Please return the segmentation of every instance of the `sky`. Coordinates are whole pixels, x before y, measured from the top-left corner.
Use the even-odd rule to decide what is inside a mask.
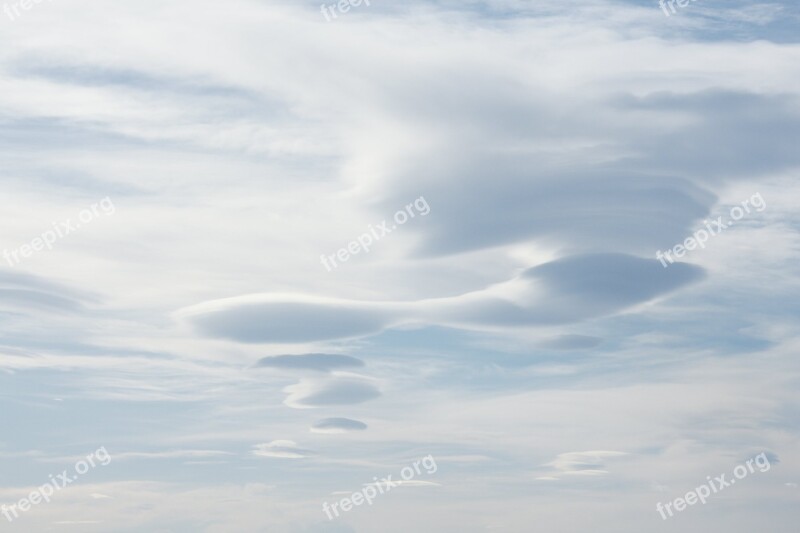
[[[792,1],[692,0],[684,6],[648,0],[375,0],[346,4],[267,0],[187,1],[8,0],[0,11],[0,530],[26,532],[135,533],[575,532],[795,533],[800,515],[800,297],[800,31],[800,6]]]

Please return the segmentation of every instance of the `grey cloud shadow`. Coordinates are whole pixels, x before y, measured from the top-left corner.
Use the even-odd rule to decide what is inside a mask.
[[[314,353],[312,354],[286,355],[269,356],[261,359],[254,365],[254,368],[263,368],[283,370],[299,370],[304,371],[327,372],[349,368],[356,368],[365,366],[363,361],[357,358],[345,355]]]
[[[547,322],[568,322],[613,313],[671,292],[688,284],[699,281],[705,277],[704,270],[697,266],[684,263],[677,263],[665,268],[657,261],[620,254],[607,253],[567,257],[528,270],[523,276],[543,282],[551,296],[546,313],[547,318],[541,317]]]
[[[98,297],[90,293],[78,291],[40,277],[22,273],[0,270],[0,306],[13,309],[28,309],[58,311],[77,313],[85,311],[87,303],[93,303],[99,301]]]
[[[346,418],[327,418],[316,421],[311,427],[312,431],[323,433],[329,433],[359,431],[363,431],[369,428],[366,424],[360,421]]]
[[[542,168],[535,158],[522,156],[473,155],[456,158],[460,163],[446,169],[444,181],[433,181],[417,186],[417,196],[423,190],[432,212],[419,227],[418,256],[439,256],[466,252],[538,239],[544,244],[568,253],[609,250],[632,253],[643,253],[663,245],[682,241],[690,231],[692,223],[707,216],[716,199],[713,194],[683,178],[600,165],[590,169],[571,170]],[[404,192],[394,197],[407,196],[414,191],[403,186]],[[409,169],[409,173],[426,173],[421,169]]]
[[[317,408],[329,406],[335,406],[359,404],[379,397],[383,394],[374,383],[363,378],[350,376],[336,376],[336,377],[323,380],[303,380],[295,385],[289,386],[285,390],[289,395],[285,402],[288,406],[298,408]]]
[[[534,305],[527,305],[493,296],[473,299],[468,305],[451,305],[441,309],[441,317],[456,324],[508,326],[569,324],[613,314],[669,293],[705,277],[703,268],[684,263],[675,263],[665,269],[659,261],[622,254],[605,253],[569,256],[526,270],[519,279],[535,281],[541,290],[540,300]]]
[[[323,340],[362,336],[379,331],[387,325],[388,314],[378,309],[348,307],[344,304],[310,303],[285,301],[281,302],[250,303],[226,309],[215,310],[192,318],[193,324],[205,335],[233,340],[246,343],[280,342],[301,342],[312,339]]]

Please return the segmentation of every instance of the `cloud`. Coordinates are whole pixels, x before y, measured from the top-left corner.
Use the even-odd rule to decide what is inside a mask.
[[[545,247],[556,247],[574,254],[609,250],[641,254],[663,243],[681,242],[689,231],[692,222],[706,216],[714,202],[714,196],[686,179],[668,178],[601,166],[588,171],[584,168],[559,172],[532,171],[542,161],[536,157],[504,154],[459,162],[455,168],[448,169],[450,182],[428,186],[418,185],[419,190],[425,190],[433,211],[426,222],[432,228],[423,234],[420,250],[426,257],[458,253],[533,241]],[[395,201],[410,193],[408,183],[402,182]],[[484,179],[488,175],[498,176],[499,182]],[[456,161],[451,154],[443,154],[449,161]],[[454,183],[466,181],[456,188]]]
[[[43,278],[27,274],[8,272],[0,270],[0,307],[11,310],[27,309],[29,311],[68,312],[75,313],[85,310],[85,304],[96,299],[88,295],[49,281]]]
[[[313,354],[287,355],[270,356],[262,358],[256,363],[255,367],[260,368],[266,368],[290,370],[307,370],[319,372],[329,372],[344,368],[363,367],[365,362],[354,357],[344,355],[315,353]]]
[[[285,388],[284,391],[289,394],[284,403],[288,406],[299,409],[358,404],[380,397],[381,392],[372,380],[360,376],[338,374],[333,377],[322,379],[303,379],[298,383]]]
[[[432,317],[438,317],[439,323],[467,326],[521,327],[539,325],[569,324],[614,314],[664,295],[703,278],[702,268],[683,263],[671,265],[680,267],[672,273],[657,261],[623,254],[604,253],[568,256],[528,269],[515,279],[456,299],[445,299],[431,302]]]
[[[336,339],[361,336],[376,333],[391,323],[392,312],[390,306],[377,306],[366,303],[292,295],[288,296],[264,294],[209,302],[179,311],[178,316],[185,317],[204,335],[234,340],[246,343],[286,343]]]
[[[310,457],[316,455],[313,451],[298,448],[294,441],[286,440],[276,440],[271,442],[254,445],[253,455],[261,457],[288,459],[298,459]]]
[[[283,343],[317,341],[375,334],[390,326],[408,323],[470,327],[517,327],[571,323],[612,314],[663,295],[703,278],[703,269],[686,263],[676,263],[665,269],[657,260],[616,253],[571,255],[528,269],[517,277],[482,290],[453,297],[402,303],[322,299],[307,296],[257,295],[208,302],[178,311],[177,315],[190,321],[205,335],[245,342]]]
[[[779,456],[775,453],[770,451],[757,451],[759,452],[754,452],[750,454],[745,458],[742,459],[742,463],[745,463],[746,461],[762,454],[765,456],[769,464],[774,465],[781,463]]]
[[[666,294],[690,283],[698,281],[704,277],[703,269],[686,263],[675,264],[666,269],[657,261],[620,254],[606,253],[566,257],[528,270],[524,276],[530,279],[539,280],[546,286],[548,303],[546,316],[541,312],[537,313],[542,321],[558,323],[575,321],[614,313]],[[675,266],[680,267],[674,271],[669,271]]]
[[[346,418],[328,418],[317,421],[313,424],[310,429],[313,433],[334,434],[340,434],[355,431],[362,431],[368,428],[367,424],[359,421]]]
[[[585,452],[571,452],[560,454],[552,461],[543,465],[552,467],[556,472],[552,475],[548,476],[544,476],[538,479],[550,480],[557,479],[556,475],[581,476],[602,476],[609,473],[605,465],[608,459],[618,458],[628,455],[627,453],[615,451],[587,451]]]

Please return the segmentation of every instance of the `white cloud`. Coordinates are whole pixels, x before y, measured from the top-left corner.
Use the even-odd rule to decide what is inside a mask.
[[[313,451],[298,448],[295,442],[288,440],[276,440],[271,442],[259,444],[254,446],[255,450],[252,453],[257,456],[270,458],[293,459],[301,459],[315,455]]]

